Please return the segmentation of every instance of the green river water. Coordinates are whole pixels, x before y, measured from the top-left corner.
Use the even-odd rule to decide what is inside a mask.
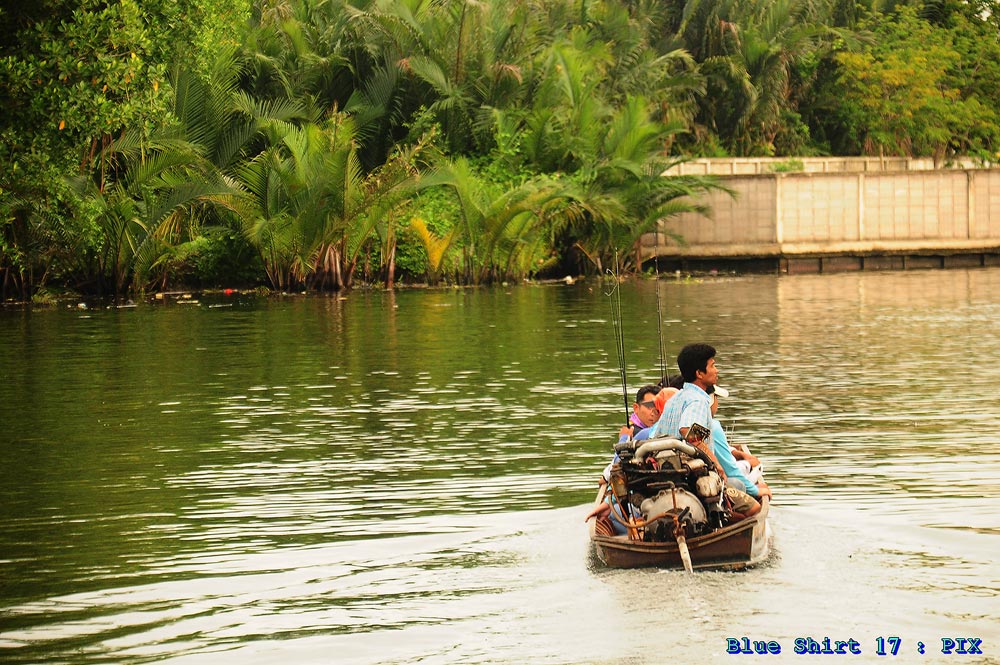
[[[621,285],[628,392],[658,378],[657,287],[669,366],[681,345],[700,340],[717,346],[720,383],[731,391],[718,413],[733,438],[762,456],[773,491],[774,554],[764,565],[738,574],[604,570],[590,555],[584,518],[624,413],[610,301],[598,280],[504,288],[356,292],[332,297],[221,295],[111,309],[97,304],[0,310],[0,663],[57,663],[616,663],[817,661],[998,663],[1000,655],[1000,267],[962,270],[645,280]],[[858,640],[861,656],[795,655],[795,640]],[[779,642],[779,655],[728,655],[728,639]],[[942,638],[979,638],[982,654],[944,655]],[[900,637],[898,655],[878,656],[878,638]]]

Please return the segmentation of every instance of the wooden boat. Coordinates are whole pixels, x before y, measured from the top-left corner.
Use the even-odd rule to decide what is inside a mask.
[[[630,530],[630,534],[618,536],[607,515],[590,520],[590,537],[599,560],[609,567],[620,568],[655,567],[687,569],[739,570],[762,562],[770,554],[771,534],[768,523],[769,497],[761,497],[761,509],[757,514],[707,532],[688,533],[675,522],[674,538],[655,538],[651,540],[642,537],[642,527]],[[637,455],[644,455],[643,451],[676,451],[701,458],[712,467],[709,458],[693,447],[677,440],[662,439],[648,441],[637,450],[632,448]],[[610,485],[602,484],[595,500],[595,512],[605,501]],[[681,479],[689,463],[677,468]],[[673,503],[675,514],[679,507],[675,496]],[[676,473],[665,465],[666,474]],[[697,502],[697,498],[688,493],[689,497]],[[741,446],[745,452],[750,452],[745,446]]]
[[[766,559],[770,552],[771,535],[767,520],[769,509],[768,497],[763,497],[761,511],[754,516],[726,526],[707,534],[685,540],[692,568],[712,570],[740,570],[759,563]],[[607,517],[590,520],[590,537],[600,561],[610,567],[619,568],[655,567],[685,569],[680,546],[677,542],[646,542],[631,539],[626,535],[615,535]],[[603,485],[597,494],[596,506],[604,502],[607,485]]]

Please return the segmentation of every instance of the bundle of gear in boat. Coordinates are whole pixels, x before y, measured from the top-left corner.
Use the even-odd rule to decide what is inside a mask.
[[[691,537],[705,534],[739,520],[742,516],[733,512],[727,498],[726,486],[712,458],[696,444],[671,438],[629,440],[616,444],[617,461],[612,465],[609,483],[616,512],[624,512],[624,521],[632,539],[653,542],[674,541],[678,536]]]

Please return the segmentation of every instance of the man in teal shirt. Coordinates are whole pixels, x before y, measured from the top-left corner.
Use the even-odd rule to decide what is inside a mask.
[[[678,355],[677,363],[685,382],[682,390],[667,402],[659,419],[648,434],[650,438],[665,436],[686,439],[691,427],[698,424],[708,429],[711,435],[712,451],[728,480],[736,481],[730,483],[755,498],[765,495],[770,496],[771,492],[765,483],[754,485],[740,470],[733,455],[723,428],[714,417],[715,396],[708,394],[714,391],[719,377],[715,359],[716,349],[706,344],[691,344],[683,348]]]

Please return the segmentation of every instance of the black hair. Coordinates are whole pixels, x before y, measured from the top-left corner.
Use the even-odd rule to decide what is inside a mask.
[[[716,356],[716,351],[714,347],[706,344],[691,344],[682,348],[677,357],[677,365],[686,382],[694,382],[696,379],[696,371],[706,371],[708,361]]]
[[[679,374],[670,377],[665,375],[658,384],[661,388],[673,387],[679,390],[682,389],[685,381],[683,375]]]
[[[654,385],[650,384],[642,387],[637,391],[636,396],[636,403],[641,403],[643,400],[643,396],[651,394],[655,397],[659,393],[661,389],[658,385]]]

